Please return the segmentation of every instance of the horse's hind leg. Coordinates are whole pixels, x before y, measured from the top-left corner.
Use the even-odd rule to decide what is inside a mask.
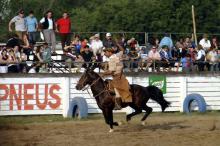
[[[137,110],[137,109],[134,110],[136,111],[132,113],[127,115],[126,118],[126,120],[127,122],[131,120],[132,117],[141,113],[142,113],[142,110],[140,109]]]
[[[141,120],[143,125],[145,125],[144,121],[146,120],[146,119],[150,114],[153,110],[152,108],[147,106],[148,105],[144,105],[143,108],[143,110],[147,111],[146,112]]]

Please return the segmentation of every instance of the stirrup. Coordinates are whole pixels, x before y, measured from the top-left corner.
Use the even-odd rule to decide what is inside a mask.
[[[118,104],[117,99],[116,97],[115,99],[115,103],[114,110],[121,110],[122,108],[120,104]]]

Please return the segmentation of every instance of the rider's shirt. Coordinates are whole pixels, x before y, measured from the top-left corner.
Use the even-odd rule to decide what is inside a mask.
[[[120,60],[123,54],[123,52],[122,51],[118,52],[120,53],[114,54],[113,55],[109,57],[109,62],[108,63],[109,67],[109,71],[110,71],[114,72],[114,75],[119,74],[121,74],[123,69],[123,64]]]

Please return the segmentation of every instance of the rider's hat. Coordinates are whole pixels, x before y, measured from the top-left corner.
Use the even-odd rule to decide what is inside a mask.
[[[102,51],[106,52],[110,52],[114,53],[114,49],[112,48],[106,48]]]

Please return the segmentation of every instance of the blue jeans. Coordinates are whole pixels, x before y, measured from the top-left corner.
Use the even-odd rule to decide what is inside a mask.
[[[36,32],[28,32],[28,39],[30,44],[33,45],[36,43],[36,34],[37,36]]]

